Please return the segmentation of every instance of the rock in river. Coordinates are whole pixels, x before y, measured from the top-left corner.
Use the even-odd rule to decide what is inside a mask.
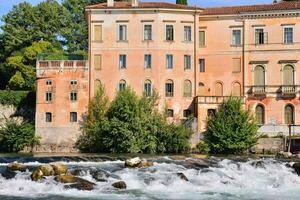
[[[55,175],[59,175],[66,174],[68,169],[67,168],[66,166],[60,163],[52,163],[51,165],[55,173]]]
[[[85,190],[89,191],[94,189],[94,186],[95,184],[88,181],[82,181],[84,182],[80,182],[69,185],[66,185],[65,188],[70,189]]]
[[[55,173],[51,165],[47,164],[45,164],[38,167],[38,170],[39,168],[42,172],[44,176],[53,176]]]
[[[296,173],[300,176],[300,162],[293,164],[292,168],[294,169]]]
[[[175,174],[181,179],[185,181],[189,181],[185,174],[180,172],[180,173]]]
[[[26,171],[26,166],[22,164],[15,162],[14,163],[10,163],[7,167],[8,170],[13,171],[19,171],[23,172]]]
[[[125,162],[125,167],[129,167],[134,168],[139,166],[142,161],[139,157],[134,157],[136,158],[127,159]]]
[[[119,189],[126,189],[127,187],[126,183],[123,181],[120,181],[113,183],[112,186]]]
[[[34,181],[37,181],[43,178],[43,172],[38,168],[34,170],[31,175],[31,179]]]

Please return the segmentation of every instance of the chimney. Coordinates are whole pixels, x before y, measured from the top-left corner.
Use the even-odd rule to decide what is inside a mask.
[[[114,5],[114,0],[107,0],[107,7],[113,7]]]
[[[137,7],[138,5],[138,0],[131,0],[132,7]]]

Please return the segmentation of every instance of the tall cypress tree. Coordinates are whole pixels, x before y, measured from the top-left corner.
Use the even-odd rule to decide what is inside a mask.
[[[176,0],[176,4],[187,5],[187,0]]]

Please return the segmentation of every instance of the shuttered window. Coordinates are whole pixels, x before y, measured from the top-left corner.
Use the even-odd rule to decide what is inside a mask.
[[[223,96],[223,87],[222,83],[218,82],[215,84],[215,96]]]
[[[263,106],[261,105],[257,105],[255,110],[255,114],[257,123],[261,125],[265,123],[265,111]]]
[[[257,86],[264,86],[265,84],[265,71],[263,66],[259,65],[255,67],[254,72],[254,85]]]
[[[240,83],[236,82],[234,84],[233,82],[232,95],[233,96],[241,96],[241,87]]]
[[[94,58],[94,69],[97,70],[101,70],[102,60],[102,56],[100,55],[95,55]]]
[[[285,124],[294,124],[294,107],[292,105],[289,105],[285,106]]]
[[[206,41],[205,35],[205,31],[199,31],[199,43],[200,47],[203,46],[205,46],[205,39]]]
[[[239,58],[233,58],[233,72],[236,73],[241,72],[241,59]]]
[[[205,94],[205,87],[204,83],[200,82],[198,85],[198,96],[204,96]]]
[[[94,41],[102,41],[102,25],[95,25],[94,28]]]
[[[184,83],[184,91],[183,96],[186,97],[191,97],[192,95],[192,84],[190,80],[185,80]]]
[[[294,70],[293,66],[289,65],[285,65],[287,66],[284,66],[283,71],[283,85],[286,86],[290,86],[294,85]]]
[[[172,80],[167,80],[167,81],[165,85],[165,96],[168,97],[173,97],[174,95],[174,84]]]

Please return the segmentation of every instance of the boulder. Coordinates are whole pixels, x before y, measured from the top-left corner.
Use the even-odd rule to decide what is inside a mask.
[[[53,176],[55,173],[51,165],[48,164],[42,165],[37,168],[40,169],[42,172],[44,177],[45,176]]]
[[[294,163],[292,167],[296,173],[300,176],[300,162],[296,163]]]
[[[98,170],[96,171],[92,171],[91,174],[94,179],[99,182],[107,182],[107,180],[110,176],[110,173],[107,172],[103,170]]]
[[[38,168],[34,170],[31,175],[31,179],[34,181],[37,181],[43,178],[44,176],[43,177],[43,172]]]
[[[62,183],[75,183],[79,181],[77,180],[81,179],[77,177],[72,175],[60,175],[55,177],[55,181]]]
[[[92,190],[96,184],[81,178],[71,175],[58,175],[60,176],[56,176],[54,180],[61,183],[74,183],[64,187],[69,188],[75,188],[79,190]]]
[[[1,174],[5,179],[11,179],[15,177],[17,173],[14,171],[7,170]]]
[[[139,157],[134,157],[136,158],[127,159],[125,162],[125,167],[135,168],[140,166],[138,165],[140,165],[142,161]]]
[[[185,174],[180,172],[180,173],[175,174],[181,179],[185,181],[189,181]]]
[[[51,165],[55,173],[55,175],[59,175],[66,174],[68,169],[67,168],[66,166],[60,163],[55,163],[51,164]]]
[[[82,190],[90,191],[94,189],[94,186],[95,184],[88,181],[83,181],[81,182],[75,183],[70,185],[66,185],[65,188],[69,189],[73,189]]]
[[[120,181],[113,183],[112,186],[118,189],[126,189],[127,187],[126,183],[123,181]]]
[[[26,171],[26,166],[22,164],[15,162],[14,163],[10,163],[7,167],[8,170],[13,171],[19,171],[23,172]]]
[[[283,158],[287,158],[285,159],[290,158],[294,155],[290,152],[286,152],[280,151],[278,156]]]
[[[141,168],[147,167],[150,167],[154,165],[153,162],[147,161],[146,159],[142,159],[139,165],[137,166]]]

